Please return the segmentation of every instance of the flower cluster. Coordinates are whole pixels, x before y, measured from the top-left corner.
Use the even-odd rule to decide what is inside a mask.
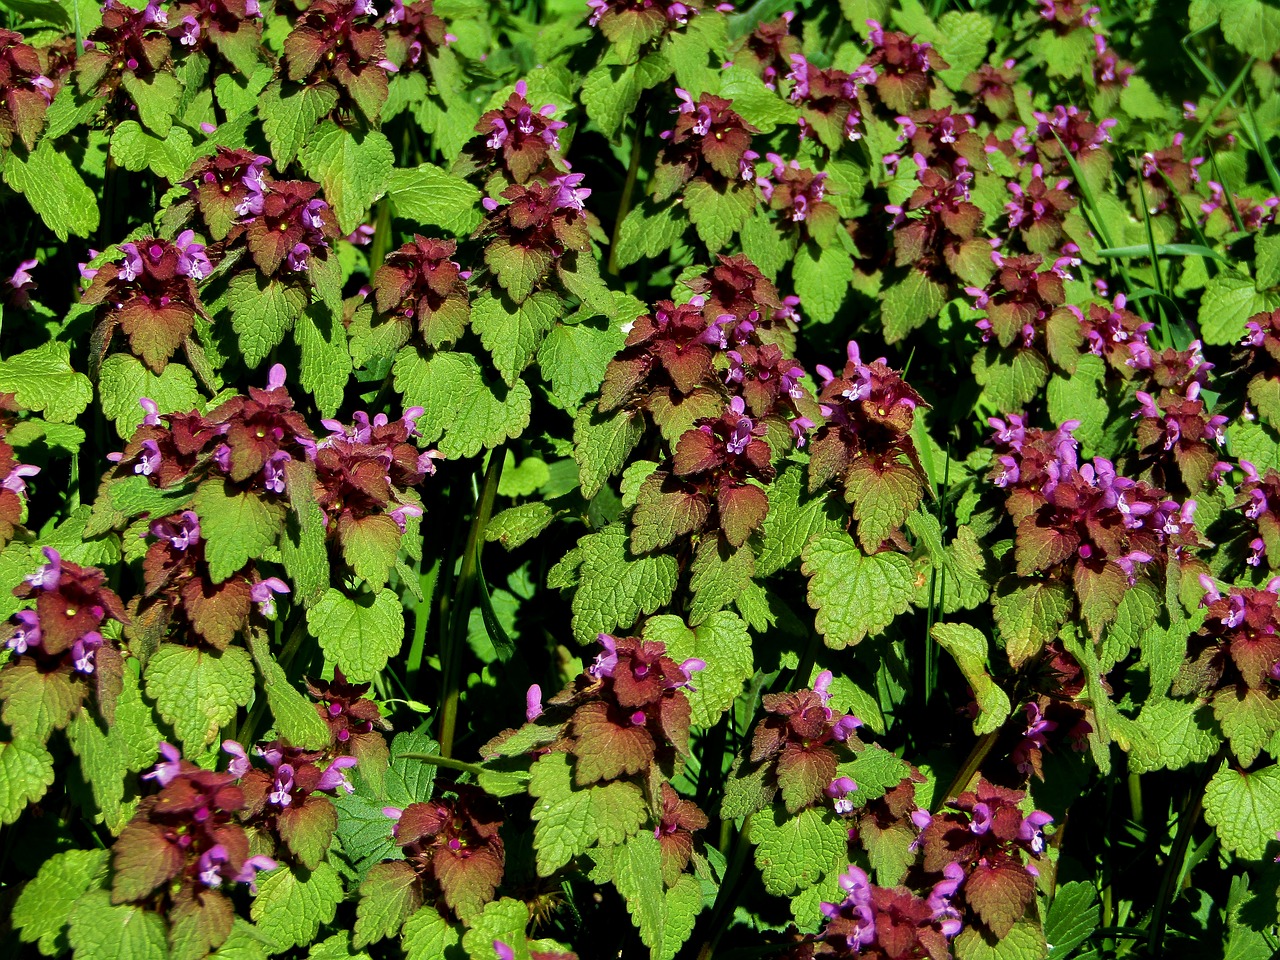
[[[1039,810],[1024,815],[1020,807],[1026,795],[980,779],[975,790],[967,790],[946,805],[923,830],[920,839],[924,855],[924,869],[952,883],[950,897],[952,905],[989,929],[997,937],[1004,938],[1033,901],[1037,871],[1033,861],[1043,858],[1046,844],[1044,831],[1053,818]]]
[[[632,49],[660,39],[667,34],[688,24],[690,18],[699,15],[699,8],[679,0],[586,0],[591,13],[588,23],[592,26],[598,26],[606,38],[615,43],[625,43]],[[733,11],[733,4],[721,3],[714,8],[719,12]]]
[[[792,81],[790,99],[801,107],[800,134],[804,139],[812,129],[824,145],[836,150],[842,142],[860,140],[862,117],[861,89],[877,80],[876,70],[865,64],[852,74],[836,68],[820,69],[813,66],[798,52],[789,57],[791,69],[785,79]]]
[[[362,764],[368,762],[378,767],[389,757],[386,743],[381,731],[389,729],[376,703],[367,697],[371,684],[355,684],[348,681],[340,668],[335,666],[333,679],[329,681],[311,678],[307,679],[307,689],[314,700],[317,712],[330,729],[332,749],[337,753],[355,757]]]
[[[0,147],[9,148],[16,135],[29,150],[34,149],[36,140],[43,129],[46,111],[55,91],[54,81],[44,75],[37,51],[25,43],[22,35],[8,30],[0,29]]]
[[[1080,322],[1081,343],[1089,352],[1106,360],[1111,368],[1127,379],[1137,369],[1150,367],[1151,354],[1147,334],[1153,327],[1152,323],[1142,321],[1140,317],[1127,308],[1127,300],[1123,294],[1117,294],[1110,303],[1091,303],[1086,313],[1071,305],[1066,307]]]
[[[343,755],[332,759],[322,768],[325,751],[306,751],[278,741],[254,747],[253,754],[265,762],[266,768],[255,766],[241,744],[228,739],[221,746],[232,758],[227,772],[238,778],[244,801],[240,816],[243,822],[278,837],[296,860],[309,870],[314,870],[327,853],[337,822],[336,812],[327,795],[336,791],[355,792],[343,772],[358,763],[355,757]]]
[[[947,942],[962,929],[960,913],[951,903],[963,876],[958,867],[948,868],[947,874],[934,885],[926,898],[903,887],[887,888],[873,885],[865,871],[853,864],[838,880],[846,898],[838,903],[822,902],[821,911],[826,920],[817,937],[818,946],[813,955],[874,960],[937,960],[951,956]]]
[[[776,90],[779,79],[786,75],[791,69],[791,57],[800,53],[800,41],[789,32],[790,25],[795,16],[794,11],[786,11],[776,20],[760,23],[752,32],[744,38],[734,56],[735,64],[750,67],[760,76],[769,90]]]
[[[449,44],[458,38],[447,32],[445,21],[435,13],[433,0],[415,0],[406,5],[403,0],[391,0],[391,6],[381,22],[386,39],[387,58],[400,69],[416,68],[429,63]]]
[[[982,224],[982,212],[971,202],[969,189],[974,176],[964,158],[958,158],[952,170],[942,166],[930,166],[923,155],[914,156],[919,185],[903,204],[886,204],[884,210],[893,216],[894,246],[897,267],[908,267],[932,276],[945,269],[962,278],[984,280],[990,273],[988,258],[991,250],[989,242],[977,236]]]
[[[498,282],[516,302],[523,302],[532,290],[544,281],[550,268],[566,255],[590,250],[591,215],[583,203],[592,191],[580,186],[584,174],[561,174],[547,182],[532,180],[527,184],[513,184],[500,193],[505,205],[486,197],[482,202],[489,215],[480,229],[489,239],[484,251],[484,260],[497,276]]]
[[[1058,244],[1063,234],[1063,223],[1067,213],[1076,206],[1076,200],[1067,192],[1071,182],[1067,178],[1059,179],[1051,185],[1043,180],[1044,169],[1037,163],[1031,167],[1031,176],[1025,188],[1014,180],[1007,184],[1013,199],[1004,205],[1008,215],[1009,228],[1017,231],[1027,249],[1037,253],[1045,253]]]
[[[1242,701],[1275,701],[1280,672],[1280,578],[1271,580],[1264,588],[1232,587],[1224,594],[1210,576],[1202,575],[1200,581],[1205,593],[1202,604],[1206,609],[1205,622],[1189,644],[1187,660],[1175,685],[1175,693],[1212,694],[1215,713],[1234,742],[1242,734],[1233,709]]]
[[[323,512],[326,526],[344,552],[350,565],[372,579],[381,579],[365,569],[361,557],[368,550],[394,556],[409,520],[423,515],[419,499],[409,491],[435,472],[434,460],[440,456],[436,450],[421,452],[409,441],[417,434],[416,420],[422,408],[410,408],[401,419],[391,422],[384,413],[372,417],[358,411],[350,427],[329,419],[322,423],[331,433],[318,443],[314,458],[316,500]]]
[[[675,111],[676,120],[672,128],[661,132],[660,136],[665,142],[659,154],[654,174],[654,199],[661,201],[679,192],[691,181],[698,178],[714,186],[752,181],[755,177],[753,162],[759,155],[749,147],[757,130],[732,109],[732,101],[704,92],[695,102],[686,90],[675,88],[680,104]]]
[[[263,200],[268,188],[266,170],[271,164],[270,158],[244,149],[235,149],[219,146],[213,155],[196,161],[187,172],[185,184],[213,239],[235,241],[243,232],[242,218],[251,219],[263,214]]]
[[[997,273],[986,289],[966,288],[966,292],[974,298],[974,306],[987,314],[976,322],[984,343],[994,337],[999,346],[1006,348],[1016,345],[1021,349],[1033,349],[1046,333],[1047,325],[1054,319],[1071,330],[1077,325],[1076,314],[1061,309],[1065,301],[1064,280],[1066,276],[1063,264],[1056,263],[1042,270],[1043,260],[1038,254],[1004,257],[993,251],[992,258],[997,266]]]
[[[1086,748],[1088,734],[1094,729],[1089,720],[1093,715],[1092,707],[1077,700],[1085,688],[1085,676],[1077,660],[1063,648],[1060,641],[1055,640],[1044,648],[1027,667],[1026,674],[1034,697],[1023,704],[1024,723],[1010,754],[1010,760],[1020,774],[1044,780],[1043,753],[1052,751],[1052,740],[1065,740],[1074,751],[1082,751]],[[1103,678],[1102,685],[1109,691],[1108,683]]]
[[[566,122],[553,119],[557,108],[553,103],[535,107],[529,101],[526,81],[520,79],[502,107],[485,112],[474,127],[479,136],[470,140],[464,151],[464,172],[495,169],[506,183],[527,184],[536,177],[547,182],[569,169],[560,155],[559,131],[567,126]]]
[[[143,10],[136,10],[115,0],[104,0],[101,24],[88,34],[76,63],[76,80],[81,93],[88,96],[100,95],[113,101],[128,77],[146,81],[170,65],[171,42],[165,31],[169,26],[168,15],[156,0],[151,0]]]
[[[330,244],[339,234],[329,203],[318,197],[319,185],[309,181],[286,181],[268,180],[260,193],[251,195],[237,207],[245,233],[245,240],[252,256],[261,273],[269,277],[284,271],[295,275],[308,271],[311,258],[329,249]],[[251,165],[245,179],[250,179],[254,171]],[[260,166],[257,171],[259,183],[263,182]]]
[[[1172,473],[1166,465],[1170,459],[1180,475],[1183,486],[1192,494],[1198,494],[1208,481],[1219,459],[1214,448],[1225,445],[1225,428],[1230,419],[1223,415],[1210,415],[1201,396],[1201,383],[1192,379],[1181,391],[1170,388],[1163,389],[1156,398],[1141,389],[1134,394],[1140,406],[1133,416],[1137,420],[1136,435],[1141,462],[1150,464],[1155,481],[1171,487]]]
[[[1079,464],[1071,431],[1079,424],[1070,420],[1054,431],[1028,429],[1016,414],[1005,421],[992,418],[997,454],[992,476],[993,482],[1009,491],[1007,506],[1017,526],[1016,553],[1019,575],[1028,576],[1037,573],[1058,574],[1072,578],[1077,595],[1089,599],[1084,614],[1096,630],[1112,616],[1127,586],[1133,585],[1147,563],[1200,542],[1194,524],[1195,500],[1178,504],[1157,487],[1118,475],[1111,461],[1095,457],[1092,463]]]
[[[859,521],[859,536],[867,550],[878,550],[883,540],[894,535],[922,495],[924,476],[911,435],[916,412],[925,402],[882,358],[864,364],[857,343],[851,340],[847,346],[847,362],[839,375],[822,365],[816,369],[822,384],[817,396],[825,423],[818,427],[810,447],[809,482],[811,490],[833,482],[854,505],[854,515]],[[886,489],[892,484],[895,515],[886,521],[881,509],[877,521],[872,522],[873,511],[862,506],[880,499],[877,493]]]
[[[173,25],[169,32],[187,51],[215,51],[235,69],[247,76],[258,61],[258,53],[262,37],[262,15],[258,0],[179,0],[172,8]]]
[[[249,834],[236,817],[245,807],[245,797],[233,774],[204,770],[185,760],[173,746],[161,742],[162,761],[145,777],[160,786],[159,793],[145,797],[112,848],[112,900],[118,903],[147,901],[158,896],[177,933],[196,923],[209,948],[219,947],[231,932],[235,912],[225,896],[232,884],[245,883],[255,890],[257,872],[276,869],[277,862],[264,854],[253,854]]]
[[[119,245],[124,260],[105,264],[92,273],[92,282],[81,298],[83,303],[103,307],[95,338],[105,353],[117,327],[126,335],[133,351],[156,373],[162,373],[173,354],[192,332],[197,313],[204,310],[196,290],[196,282],[209,275],[212,269],[203,244],[196,242],[194,232],[187,229],[173,242],[150,237]]]
[[[387,57],[386,40],[373,22],[376,13],[370,0],[318,0],[307,7],[283,43],[289,79],[310,86],[326,84],[338,94],[339,105],[354,104],[369,122],[376,124],[388,92],[387,74],[398,69]]]
[[[839,774],[839,763],[852,758],[850,747],[859,743],[854,733],[862,722],[853,715],[840,713],[829,706],[832,673],[824,671],[816,677],[812,688],[766,695],[761,702],[766,715],[754,729],[749,759],[754,765],[768,764],[766,779],[771,788],[780,789],[786,808],[792,813],[828,797],[837,802],[857,789],[856,783]]]
[[[40,674],[50,683],[55,674],[69,706],[55,722],[61,727],[89,691],[86,682],[92,676],[100,713],[109,720],[114,717],[115,702],[121,688],[122,655],[115,641],[102,635],[108,621],[126,625],[130,620],[118,595],[106,585],[106,576],[101,569],[81,566],[66,560],[52,547],[42,548],[46,563],[13,590],[19,599],[34,600],[34,607],[18,610],[7,625],[5,644],[11,652],[11,659],[0,674],[12,683],[17,674]]]
[[[402,810],[391,807],[384,808],[384,813],[395,820],[391,835],[404,854],[404,861],[381,864],[374,870],[416,881],[412,894],[421,904],[428,893],[439,898],[460,917],[466,919],[477,913],[491,900],[505,870],[504,845],[499,833],[503,814],[496,801],[473,786],[455,785],[450,788],[453,796],[435,798],[428,802],[412,804]]]
[[[901,32],[885,31],[879,23],[868,19],[870,52],[862,67],[876,72],[873,87],[877,96],[889,109],[898,113],[906,113],[925,104],[934,85],[933,73],[951,66],[937,54],[928,43],[916,42],[913,37]]]
[[[770,209],[777,211],[788,221],[799,224],[802,236],[832,236],[838,227],[838,214],[834,206],[825,200],[826,174],[802,168],[796,159],[785,163],[778,154],[770,153],[765,156],[772,165],[772,176],[759,176],[755,181]]]
[[[226,648],[247,625],[254,601],[264,616],[274,616],[275,593],[288,593],[288,587],[276,577],[261,579],[252,564],[216,583],[211,577],[197,515],[188,509],[180,514],[152,522],[148,531],[155,539],[148,548],[143,567],[145,582],[144,613],[139,616],[153,629],[166,629],[172,625],[182,627],[180,634],[202,641],[219,650]]]
[[[1269,569],[1275,569],[1280,563],[1280,473],[1271,467],[1261,476],[1254,464],[1247,460],[1241,460],[1239,465],[1246,477],[1237,490],[1237,496],[1233,505],[1252,526],[1251,532],[1255,534],[1248,542],[1248,554],[1245,559],[1246,565],[1253,567],[1260,567],[1265,557]],[[1214,466],[1216,475],[1218,466],[1227,467],[1223,464]]]
[[[1058,177],[1070,175],[1070,166],[1065,159],[1069,154],[1081,168],[1096,175],[1104,175],[1111,170],[1111,158],[1104,146],[1110,142],[1110,131],[1118,122],[1113,118],[1107,118],[1095,123],[1090,117],[1089,113],[1074,106],[1058,105],[1049,110],[1032,112],[1037,125],[1029,132],[1027,127],[1018,127],[1011,136],[1012,145],[1026,163],[1040,163],[1049,176]]]

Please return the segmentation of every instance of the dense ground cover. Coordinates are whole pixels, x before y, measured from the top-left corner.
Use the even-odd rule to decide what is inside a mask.
[[[1280,193],[1280,11],[1253,0],[1174,3],[760,2],[746,9],[641,1],[186,0],[157,4],[0,0],[1,283],[0,437],[0,952],[84,960],[770,956],[1024,960],[1125,956],[1275,957],[1280,816]]]

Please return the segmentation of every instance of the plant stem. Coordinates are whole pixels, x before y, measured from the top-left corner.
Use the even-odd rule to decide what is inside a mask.
[[[1148,938],[1148,956],[1161,956],[1163,938],[1165,931],[1176,879],[1179,875],[1196,826],[1201,816],[1205,788],[1210,777],[1220,764],[1228,748],[1224,746],[1217,756],[1207,764],[1191,790],[1179,822],[1178,828],[1161,881]]]
[[[470,763],[435,754],[425,753],[405,753],[396,755],[400,759],[418,760],[436,766],[470,774],[473,776],[478,777],[485,772],[483,767],[477,764]]]
[[[947,799],[954,797],[965,790],[996,742],[999,730],[984,735],[977,741],[946,792],[941,795],[936,795],[930,811],[935,813]]]
[[[623,190],[617,210],[614,228],[611,238],[609,258],[606,269],[611,274],[616,276],[618,272],[617,259],[617,252],[622,224],[631,208],[633,194],[638,172],[647,113],[646,105],[641,102],[636,114],[636,128],[634,132],[629,164]]]
[[[466,630],[476,578],[478,552],[483,542],[484,531],[489,521],[502,471],[506,445],[499,445],[491,451],[482,488],[478,496],[449,615],[448,628],[441,653],[442,685],[439,739],[441,756],[451,758],[456,732],[461,665]]]

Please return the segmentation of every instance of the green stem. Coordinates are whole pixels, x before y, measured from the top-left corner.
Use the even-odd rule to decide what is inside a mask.
[[[975,744],[970,753],[946,792],[935,797],[930,812],[937,812],[946,800],[956,796],[965,790],[993,747],[999,734],[998,730],[984,735]]]
[[[606,270],[613,275],[618,275],[617,252],[622,224],[630,210],[641,157],[641,151],[646,120],[646,106],[642,102],[636,115],[636,128],[634,132],[631,152],[627,174],[616,215],[616,219],[610,245],[610,251]]]
[[[400,759],[418,760],[436,766],[461,772],[468,773],[477,778],[486,771],[480,765],[457,760],[449,757],[427,753],[405,753],[395,755]]]
[[[476,576],[478,555],[497,493],[505,455],[505,445],[500,445],[491,451],[482,489],[479,495],[469,532],[451,607],[444,648],[440,651],[443,679],[439,736],[441,756],[451,757],[455,738],[460,691],[461,662]]]
[[[1148,939],[1148,956],[1161,956],[1164,935],[1176,880],[1179,875],[1196,826],[1201,816],[1205,788],[1211,775],[1216,771],[1228,748],[1224,746],[1216,757],[1207,764],[1191,790],[1179,822],[1178,829],[1162,876]]]
[[[737,903],[736,891],[751,843],[747,835],[748,821],[744,821],[744,829],[737,832],[732,857],[719,890],[714,904],[711,936],[705,941],[697,956],[697,960],[710,960],[727,926],[727,921]]]
[[[369,273],[371,280],[382,265],[392,243],[391,229],[390,201],[387,197],[377,203],[377,211],[369,256]]]
[[[1140,825],[1145,825],[1142,787],[1140,774],[1130,772],[1127,779],[1131,811],[1134,822]]]

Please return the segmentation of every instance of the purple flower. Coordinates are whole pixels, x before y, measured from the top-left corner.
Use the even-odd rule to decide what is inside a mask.
[[[24,478],[40,474],[40,468],[36,466],[27,464],[16,464],[2,482],[0,482],[0,486],[11,491],[20,496],[24,495],[26,491],[26,484]]]
[[[222,880],[221,867],[229,861],[229,853],[223,844],[218,844],[201,853],[197,866],[199,879],[208,888],[215,889],[221,886]]]
[[[234,878],[235,882],[247,883],[252,894],[257,894],[256,875],[259,871],[267,871],[274,870],[278,865],[277,861],[264,855],[255,855],[248,859],[241,870]]]
[[[347,794],[354,794],[354,788],[347,779],[343,771],[357,764],[357,758],[350,756],[339,756],[325,770],[318,781],[315,789],[321,791],[328,791],[340,788]]]
[[[46,591],[56,589],[60,582],[61,574],[61,561],[60,554],[53,547],[46,547],[42,549],[48,563],[26,578],[25,582],[37,589]]]
[[[288,807],[292,801],[291,793],[294,788],[294,768],[290,764],[280,763],[276,768],[272,791],[268,794],[268,802],[280,807]]]
[[[103,639],[99,631],[90,631],[73,642],[71,650],[74,670],[84,674],[89,674],[93,673],[96,651],[103,645]]]
[[[178,265],[178,273],[189,276],[196,281],[202,280],[212,272],[212,265],[205,253],[205,245],[195,242],[193,230],[186,230],[177,237],[176,244],[180,251]]]
[[[141,255],[136,245],[132,243],[124,243],[119,247],[125,254],[125,259],[120,266],[119,275],[123,280],[131,282],[136,280],[144,269]]]
[[[543,711],[541,690],[539,684],[532,684],[528,689],[526,693],[526,718],[527,722],[532,722],[542,715]]]
[[[143,442],[142,446],[143,454],[133,468],[136,475],[149,476],[159,469],[162,459],[158,444],[153,440],[148,439]]]
[[[513,949],[503,941],[495,939],[493,942],[493,948],[496,956],[496,960],[514,960],[515,956]],[[597,1],[603,3],[603,0]]]
[[[598,678],[612,676],[618,661],[615,639],[606,633],[600,633],[597,639],[604,649],[603,653],[599,654],[587,672]]]
[[[277,577],[269,577],[254,584],[251,589],[251,600],[259,604],[259,610],[265,617],[272,618],[276,615],[275,594],[285,594],[290,593],[290,587]]]
[[[160,742],[158,746],[160,752],[165,759],[157,763],[152,771],[142,775],[142,779],[155,780],[161,788],[165,787],[181,773],[181,755],[177,748],[166,742]]]
[[[18,626],[13,636],[9,638],[6,645],[17,655],[25,653],[32,647],[39,646],[41,639],[41,633],[38,616],[34,610],[19,610],[14,616],[19,621]]]
[[[1046,825],[1052,822],[1053,818],[1048,814],[1041,811],[1034,811],[1023,820],[1019,830],[1019,840],[1028,844],[1032,853],[1037,854],[1043,853],[1045,842],[1043,830]]]
[[[191,545],[199,540],[201,534],[198,517],[193,511],[187,510],[180,515],[176,523],[170,520],[162,520],[151,523],[150,533],[157,538],[166,541],[175,549],[185,552]]]
[[[854,805],[849,795],[857,790],[857,783],[847,776],[841,776],[830,783],[825,789],[826,795],[832,799],[835,812],[842,815],[852,812]]]

